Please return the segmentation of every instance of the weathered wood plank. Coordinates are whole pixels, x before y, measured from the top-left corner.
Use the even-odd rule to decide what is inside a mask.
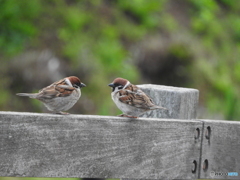
[[[72,115],[66,116],[46,114],[9,112],[0,112],[0,176],[23,176],[40,177],[67,177],[110,178],[173,179],[196,179],[198,176],[198,169],[193,174],[192,169],[194,160],[198,160],[200,152],[200,138],[194,139],[196,128],[202,128],[202,123],[194,120],[174,120],[142,118],[134,119],[104,116]]]
[[[166,86],[149,84],[146,84],[142,85],[138,85],[143,91],[151,97],[156,104],[164,107],[168,109],[170,111],[162,110],[156,110],[150,111],[144,114],[143,117],[159,118],[176,119],[196,119],[199,95],[199,91],[197,89],[185,88]]]
[[[232,121],[205,120],[201,120],[204,122],[204,129],[202,145],[202,156],[201,160],[202,164],[200,178],[206,179],[210,178],[219,179],[240,179],[240,122]],[[234,172],[238,173],[238,176],[233,176],[233,173],[228,175],[229,172]],[[206,160],[208,163],[208,167],[206,167]],[[210,135],[208,134],[210,129]]]

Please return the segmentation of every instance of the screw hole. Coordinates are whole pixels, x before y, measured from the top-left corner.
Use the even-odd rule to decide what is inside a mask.
[[[192,169],[192,173],[196,173],[197,167],[197,163],[195,159],[193,162]]]
[[[206,171],[208,170],[208,160],[206,158],[203,163],[203,170]]]
[[[195,139],[198,139],[200,135],[200,129],[198,128],[196,128],[194,136]]]
[[[211,128],[212,127],[208,126],[205,134],[206,139],[210,139],[211,133]]]

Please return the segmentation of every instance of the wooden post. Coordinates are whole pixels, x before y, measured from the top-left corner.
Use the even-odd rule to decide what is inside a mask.
[[[204,124],[202,144],[202,158],[201,162],[202,166],[200,170],[200,179],[240,179],[240,122],[232,121],[205,120],[201,120]]]
[[[164,110],[158,110],[150,111],[144,114],[143,117],[156,118],[178,119],[196,119],[199,95],[199,91],[195,89],[166,86],[158,85],[146,84],[148,85],[138,85],[146,94],[150,96],[157,105],[162,106],[168,109],[168,111]]]

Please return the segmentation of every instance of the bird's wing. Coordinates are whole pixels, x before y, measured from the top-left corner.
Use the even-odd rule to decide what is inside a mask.
[[[145,93],[136,86],[135,85],[131,85],[126,88],[119,91],[119,99],[121,102],[138,108],[149,109],[153,106],[155,106],[152,101],[152,99],[148,97]]]
[[[48,98],[63,97],[71,95],[72,91],[76,89],[75,88],[68,85],[64,80],[63,78],[62,80],[55,82],[52,84],[44,88],[39,91],[39,94],[41,97]]]

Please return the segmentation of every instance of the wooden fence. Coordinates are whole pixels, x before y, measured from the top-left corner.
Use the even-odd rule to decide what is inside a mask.
[[[0,176],[39,177],[69,177],[92,178],[111,178],[134,179],[203,179],[209,178],[228,179],[240,179],[240,123],[233,121],[225,121],[196,119],[196,112],[198,100],[198,91],[193,89],[168,87],[164,86],[143,85],[139,86],[154,99],[156,103],[170,109],[167,112],[159,110],[150,112],[138,119],[122,118],[122,117],[87,115],[68,115],[66,116],[40,113],[0,112]]]

